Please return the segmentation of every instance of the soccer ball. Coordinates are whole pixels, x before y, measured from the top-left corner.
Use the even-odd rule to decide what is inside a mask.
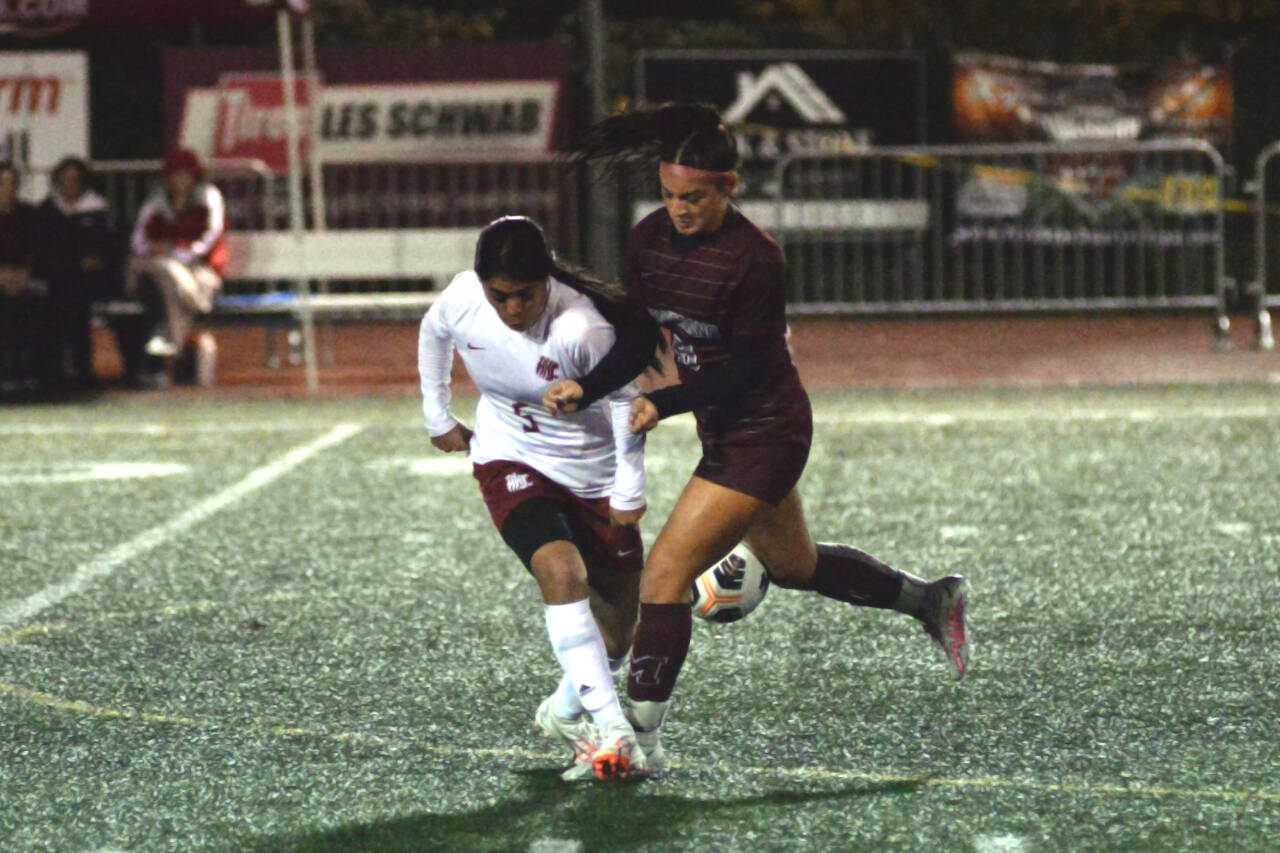
[[[732,551],[698,576],[693,583],[693,614],[705,620],[724,623],[737,621],[748,615],[761,603],[770,584],[770,580],[764,565],[744,542],[740,542]]]

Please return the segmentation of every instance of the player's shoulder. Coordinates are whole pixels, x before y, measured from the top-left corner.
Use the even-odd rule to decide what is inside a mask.
[[[607,332],[612,334],[612,328],[596,307],[590,297],[553,278],[549,282],[550,293],[548,302],[554,312],[549,325],[549,335],[562,343],[569,344],[581,340],[589,335]]]
[[[783,256],[782,249],[773,237],[745,215],[736,206],[730,208],[726,225],[733,230],[735,239],[747,250],[758,257],[781,260]]]
[[[455,275],[437,297],[436,304],[443,304],[450,307],[473,303],[479,299],[483,299],[483,286],[474,270],[464,270]]]
[[[657,236],[670,226],[670,217],[665,207],[661,206],[645,216],[632,227],[631,240],[647,240]]]

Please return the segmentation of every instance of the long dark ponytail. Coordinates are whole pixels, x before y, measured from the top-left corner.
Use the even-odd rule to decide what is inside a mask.
[[[625,291],[616,284],[603,281],[578,268],[560,262],[549,247],[543,229],[533,220],[524,216],[511,215],[502,217],[488,224],[481,232],[476,244],[474,270],[482,281],[500,275],[512,281],[523,282],[534,281],[552,277],[588,296],[600,307],[600,303],[619,304],[626,299]]]
[[[552,277],[590,298],[598,311],[618,331],[651,324],[646,311],[627,297],[627,291],[617,284],[604,281],[591,275],[584,270],[560,262],[549,247],[543,230],[536,222],[525,216],[512,215],[502,217],[488,224],[481,232],[476,244],[474,270],[481,281],[500,275],[514,282],[536,281]],[[650,366],[661,372],[661,361],[655,356]],[[667,342],[658,334],[658,348],[665,352]]]
[[[669,103],[661,105],[638,105],[602,120],[590,127],[572,147],[570,158],[577,161],[602,160],[611,170],[632,162],[651,163],[665,162],[715,172],[732,172],[738,168],[738,151],[734,135],[726,128],[714,107],[695,104]]]

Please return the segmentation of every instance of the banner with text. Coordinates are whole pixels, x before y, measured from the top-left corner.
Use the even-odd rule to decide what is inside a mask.
[[[640,99],[656,103],[671,100],[715,105],[736,134],[742,159],[743,193],[752,196],[776,196],[780,188],[772,185],[776,163],[790,154],[838,154],[878,145],[918,144],[924,142],[924,63],[921,55],[910,53],[843,51],[687,51],[641,51],[636,60],[636,90]]]
[[[302,141],[304,158],[313,150],[324,163],[360,163],[386,161],[499,160],[520,159],[548,153],[560,87],[557,80],[523,80],[432,83],[353,84],[316,87],[319,94],[315,124],[318,139]],[[180,132],[181,143],[209,158],[259,158],[278,171],[288,168],[283,86],[278,74],[225,74],[217,87],[188,89]],[[303,112],[301,128],[312,127],[309,86],[299,81],[296,98]]]
[[[1073,143],[1136,143],[1155,139],[1194,138],[1219,146],[1229,145],[1233,114],[1233,88],[1229,64],[1183,62],[1163,67],[1103,65],[1063,65],[975,53],[957,54],[954,64],[954,108],[958,139],[967,142],[1050,142],[1063,144],[1062,152],[1046,159],[1036,174],[994,163],[975,167],[966,174],[956,206],[962,217],[1012,222],[1026,217],[1029,229],[1056,211],[1071,210],[1092,227],[1150,220],[1163,216],[1196,217],[1211,213],[1220,188],[1215,177],[1202,171],[1204,164],[1153,172],[1149,164],[1119,152],[1086,154],[1069,149]]]
[[[1196,137],[1222,147],[1229,143],[1233,116],[1233,88],[1229,64],[1182,62],[1162,67],[1106,65],[1064,65],[976,53],[961,53],[954,58],[954,103],[957,135],[961,141],[981,142],[1041,140],[1062,142],[1107,140],[1126,141],[1164,137]]]
[[[89,157],[88,65],[86,55],[80,52],[0,52],[0,162],[12,162],[22,170],[46,171],[66,156]],[[39,178],[25,188],[27,197],[36,197],[43,192],[44,182]]]

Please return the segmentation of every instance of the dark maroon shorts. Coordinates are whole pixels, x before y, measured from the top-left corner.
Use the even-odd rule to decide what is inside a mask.
[[[727,444],[703,438],[703,455],[695,470],[694,475],[719,485],[756,498],[776,507],[786,498],[798,483],[806,464],[810,449],[808,444],[795,443],[775,444]]]
[[[531,499],[545,499],[562,508],[573,532],[575,542],[591,575],[600,573],[617,574],[637,574],[643,567],[643,546],[637,527],[611,527],[608,498],[583,499],[525,464],[506,461],[497,461],[473,466],[473,472],[496,527],[501,531],[508,516],[516,507]]]
[[[694,474],[713,483],[756,498],[777,507],[796,486],[805,468],[811,447],[813,426],[810,402],[796,376],[794,381],[782,384],[764,405],[753,412],[723,414],[712,409],[695,412],[703,454]]]

